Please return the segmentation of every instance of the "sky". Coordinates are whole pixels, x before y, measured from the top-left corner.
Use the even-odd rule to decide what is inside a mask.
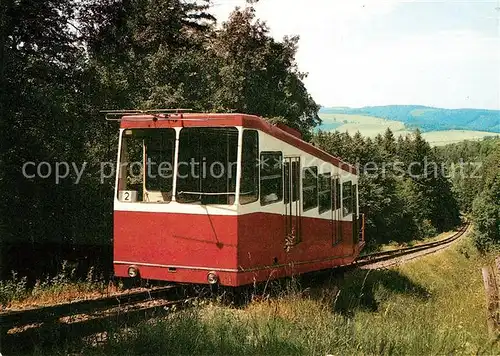
[[[257,17],[267,22],[273,37],[280,41],[285,35],[300,35],[300,41],[296,59],[300,70],[309,74],[304,83],[316,102],[326,107],[337,106],[355,107],[397,104],[413,104],[449,108],[473,108],[500,109],[500,0],[487,1],[473,0],[466,1],[452,0],[433,1],[369,0],[261,0],[255,5]],[[245,6],[245,0],[212,0],[214,14],[220,22],[226,20],[235,6]]]

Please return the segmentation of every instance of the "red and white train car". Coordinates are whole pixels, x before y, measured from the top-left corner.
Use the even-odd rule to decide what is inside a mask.
[[[151,113],[130,112],[120,114],[120,132],[116,189],[114,200],[114,268],[116,276],[199,284],[216,283],[227,286],[237,286],[344,265],[354,261],[364,245],[363,223],[358,210],[358,178],[355,168],[303,141],[297,132],[285,126],[273,126],[259,117],[240,114]]]

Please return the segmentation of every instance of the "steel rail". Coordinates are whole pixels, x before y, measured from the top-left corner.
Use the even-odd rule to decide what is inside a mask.
[[[380,252],[378,252],[362,256],[351,265],[355,267],[364,266],[393,259],[404,256],[423,251],[431,249],[435,247],[447,245],[453,242],[462,236],[466,233],[470,225],[469,222],[463,226],[455,233],[447,238],[441,240],[423,244],[415,246]]]
[[[2,328],[2,333],[6,332],[12,328],[24,325],[37,323],[54,322],[63,317],[79,314],[85,314],[115,307],[119,307],[161,298],[170,297],[179,290],[179,286],[167,286],[148,290],[129,293],[125,293],[96,299],[90,299],[49,306],[39,307],[39,308],[14,311],[9,311],[0,313],[0,324]]]
[[[50,351],[54,345],[77,338],[92,337],[99,339],[106,335],[106,331],[117,325],[125,326],[138,324],[144,320],[164,316],[173,311],[188,308],[194,305],[191,301],[197,298],[186,298],[182,297],[175,300],[162,298],[125,304],[109,309],[83,315],[74,315],[60,318],[59,320],[23,328],[12,333],[2,334],[1,339],[2,350],[7,354],[32,354],[34,349],[47,347]]]

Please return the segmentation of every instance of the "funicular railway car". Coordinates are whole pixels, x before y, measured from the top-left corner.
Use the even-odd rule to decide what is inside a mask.
[[[133,112],[114,113],[120,123],[120,133],[114,209],[114,270],[116,276],[189,283],[237,286],[349,264],[356,259],[364,245],[364,228],[358,205],[358,178],[355,168],[303,141],[298,132],[285,126],[274,126],[256,116],[240,114],[204,114],[177,112]]]

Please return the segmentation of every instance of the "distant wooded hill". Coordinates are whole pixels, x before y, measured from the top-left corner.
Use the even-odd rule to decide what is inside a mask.
[[[449,130],[466,130],[483,131],[500,133],[500,110],[472,109],[447,109],[413,105],[390,105],[388,106],[377,106],[358,108],[348,108],[342,107],[326,108],[322,108],[320,113],[329,114],[342,114],[363,115],[403,122],[407,128],[412,129],[419,128],[422,132]]]

